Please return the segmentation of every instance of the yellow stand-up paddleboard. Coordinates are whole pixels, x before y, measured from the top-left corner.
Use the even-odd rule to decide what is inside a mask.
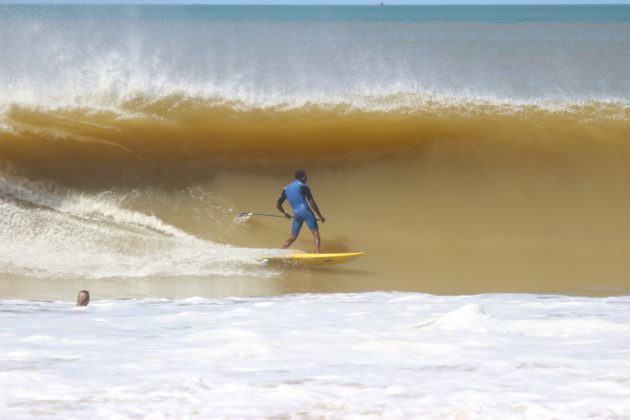
[[[283,264],[306,265],[331,265],[344,263],[356,259],[365,253],[363,252],[355,252],[353,253],[298,253],[281,256],[262,257],[263,262],[267,264]]]

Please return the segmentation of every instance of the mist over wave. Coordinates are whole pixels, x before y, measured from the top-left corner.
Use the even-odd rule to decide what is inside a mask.
[[[2,7],[5,16],[0,27],[0,54],[3,64],[0,68],[0,85],[3,90],[0,106],[6,108],[16,104],[29,107],[112,109],[135,97],[157,100],[172,95],[250,107],[301,107],[307,104],[358,106],[369,109],[396,108],[439,100],[461,101],[488,100],[501,103],[582,102],[590,100],[627,103],[630,96],[630,82],[626,76],[630,38],[626,23],[551,23],[403,22],[356,21],[346,22],[237,20],[233,21],[171,18],[172,10],[154,9],[161,19],[145,18],[139,7],[123,7],[101,10],[97,8],[35,9]],[[384,104],[378,98],[396,98]]]

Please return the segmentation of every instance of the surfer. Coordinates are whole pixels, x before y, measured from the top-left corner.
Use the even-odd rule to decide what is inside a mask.
[[[316,252],[320,254],[320,238],[317,221],[313,212],[314,211],[323,224],[326,220],[321,214],[315,201],[311,193],[310,187],[306,184],[308,178],[304,170],[297,170],[295,173],[295,180],[286,186],[283,190],[277,202],[277,208],[288,219],[292,218],[283,208],[283,203],[287,198],[293,210],[293,220],[291,235],[283,244],[283,248],[289,247],[297,238],[303,223],[306,222],[314,237]]]

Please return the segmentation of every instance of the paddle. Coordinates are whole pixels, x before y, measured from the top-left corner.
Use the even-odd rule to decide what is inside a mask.
[[[283,218],[286,216],[280,215],[263,213],[247,212],[243,212],[238,215],[237,218],[241,218],[254,216],[258,216],[275,217]]]
[[[246,212],[242,212],[235,218],[238,219],[247,219],[252,216],[264,216],[268,217],[285,218],[285,216],[283,215],[270,214],[266,213]],[[317,221],[321,221],[321,219],[317,218],[316,219]]]

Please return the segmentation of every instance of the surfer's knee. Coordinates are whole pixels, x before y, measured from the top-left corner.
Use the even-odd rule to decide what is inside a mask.
[[[285,242],[284,241],[283,248],[286,248],[290,246],[297,238],[297,236],[293,236],[292,234]]]
[[[81,290],[78,294],[77,298],[77,302],[76,306],[86,306],[89,304],[90,298],[89,291],[85,290]]]

